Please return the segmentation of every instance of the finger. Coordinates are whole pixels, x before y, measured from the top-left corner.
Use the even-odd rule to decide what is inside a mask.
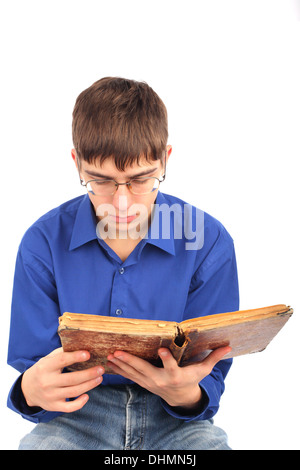
[[[113,362],[108,361],[106,366],[113,370],[115,374],[121,375],[127,378],[129,378],[133,376],[131,375],[127,375],[125,371],[119,367],[118,368],[117,361],[113,360],[115,361]]]
[[[116,373],[135,381],[139,380],[142,377],[145,375],[136,369],[130,364],[125,362],[125,360],[122,355],[122,359],[119,359],[113,356],[112,357],[110,356],[108,360],[110,360],[109,361],[107,365],[113,369]]]
[[[63,387],[78,385],[103,375],[105,371],[103,367],[99,366],[96,366],[91,368],[79,371],[71,372],[60,374],[57,383],[58,386]]]
[[[63,347],[60,347],[54,350],[47,356],[45,357],[51,357],[55,356],[60,353],[63,352]]]
[[[72,365],[74,363],[87,361],[90,357],[90,353],[88,351],[84,351],[64,352],[63,350],[59,351],[56,350],[44,358],[49,361],[47,367],[49,371],[61,370]]]
[[[177,371],[178,367],[177,361],[175,359],[170,351],[166,348],[160,348],[158,351],[160,357],[163,363],[163,366],[166,371],[172,373]]]
[[[97,376],[99,377],[93,378],[93,379],[77,385],[75,386],[63,387],[58,389],[56,393],[58,394],[56,395],[58,399],[64,399],[77,397],[82,395],[96,387],[102,382],[103,378],[102,376]]]
[[[88,394],[84,394],[74,399],[76,400],[68,401],[56,402],[53,410],[64,413],[69,413],[74,412],[79,410],[86,404],[89,399],[89,398]]]
[[[148,375],[154,371],[155,367],[145,360],[137,357],[128,353],[121,351],[117,351],[112,355],[108,355],[108,359],[112,361],[117,360],[122,362],[114,362],[120,367],[125,369],[123,370],[128,370],[128,366],[140,373],[144,375]]]
[[[228,345],[227,347],[222,347],[215,350],[210,353],[201,363],[202,366],[207,366],[211,371],[217,363],[226,355],[231,351],[231,349]]]
[[[147,377],[130,366],[127,365],[116,359],[115,358],[113,362],[108,361],[107,364],[114,372],[115,373],[120,375],[130,380],[131,380],[139,385],[144,388],[147,388],[147,381],[148,383]],[[120,367],[117,367],[119,363]]]

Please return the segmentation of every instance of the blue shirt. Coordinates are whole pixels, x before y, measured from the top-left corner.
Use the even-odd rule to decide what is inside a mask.
[[[232,239],[221,223],[206,213],[198,212],[202,217],[203,224],[197,226],[197,210],[177,198],[157,192],[156,207],[177,208],[175,212],[191,222],[194,231],[202,231],[197,249],[187,249],[192,234],[186,229],[179,237],[174,217],[169,219],[170,230],[156,230],[159,214],[154,218],[150,231],[123,263],[117,255],[96,233],[97,219],[88,195],[79,197],[67,202],[43,216],[28,229],[21,242],[17,256],[13,291],[8,363],[22,373],[40,359],[61,345],[57,332],[59,316],[66,311],[80,313],[175,321],[179,322],[195,317],[238,310],[239,302],[237,273],[234,247]],[[232,363],[231,359],[220,361],[209,375],[200,382],[203,393],[201,408],[194,415],[182,415],[161,399],[161,404],[171,415],[186,420],[211,418],[218,410],[220,398],[224,390],[224,380]],[[33,422],[46,422],[61,414],[28,407],[21,391],[21,375],[9,393],[8,406]],[[101,387],[107,385],[133,383],[121,376],[105,374]]]

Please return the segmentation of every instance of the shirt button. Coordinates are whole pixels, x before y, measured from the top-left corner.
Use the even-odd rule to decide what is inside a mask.
[[[125,270],[123,267],[119,269],[119,273],[122,274],[124,274]]]
[[[123,314],[123,313],[122,309],[116,309],[115,314],[119,316]]]

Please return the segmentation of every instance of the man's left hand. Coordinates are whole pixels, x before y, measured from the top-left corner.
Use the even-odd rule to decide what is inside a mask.
[[[133,381],[142,387],[159,396],[171,406],[189,409],[195,408],[200,404],[202,393],[199,382],[209,375],[214,367],[224,356],[230,352],[231,347],[223,347],[217,349],[212,352],[200,363],[183,367],[179,367],[176,361],[169,350],[165,348],[160,348],[158,352],[163,364],[162,368],[156,367],[144,360],[123,351],[117,351],[107,357],[109,361],[108,365],[114,372],[123,376]]]

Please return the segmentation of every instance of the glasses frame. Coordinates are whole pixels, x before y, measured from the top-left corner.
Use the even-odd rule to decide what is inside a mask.
[[[128,181],[123,183],[119,183],[113,179],[101,179],[101,180],[96,178],[89,180],[86,183],[85,181],[81,179],[80,175],[79,173],[80,180],[80,184],[85,187],[86,187],[87,191],[91,192],[92,194],[97,195],[93,191],[89,191],[87,187],[88,184],[92,182],[99,181],[108,181],[113,182],[115,186],[115,190],[111,193],[106,196],[112,195],[111,196],[115,194],[118,189],[120,185],[126,185],[131,193],[135,195],[141,196],[150,194],[155,191],[159,189],[160,183],[164,182],[165,181],[166,175],[166,156],[167,152],[165,150],[164,159],[164,174],[160,177],[162,178],[152,177],[136,177],[132,178]],[[132,191],[132,189],[131,185],[133,180],[140,179],[156,179],[158,182],[158,187],[155,189],[149,192],[145,193],[136,193]],[[80,168],[79,162],[77,158],[78,168]]]

